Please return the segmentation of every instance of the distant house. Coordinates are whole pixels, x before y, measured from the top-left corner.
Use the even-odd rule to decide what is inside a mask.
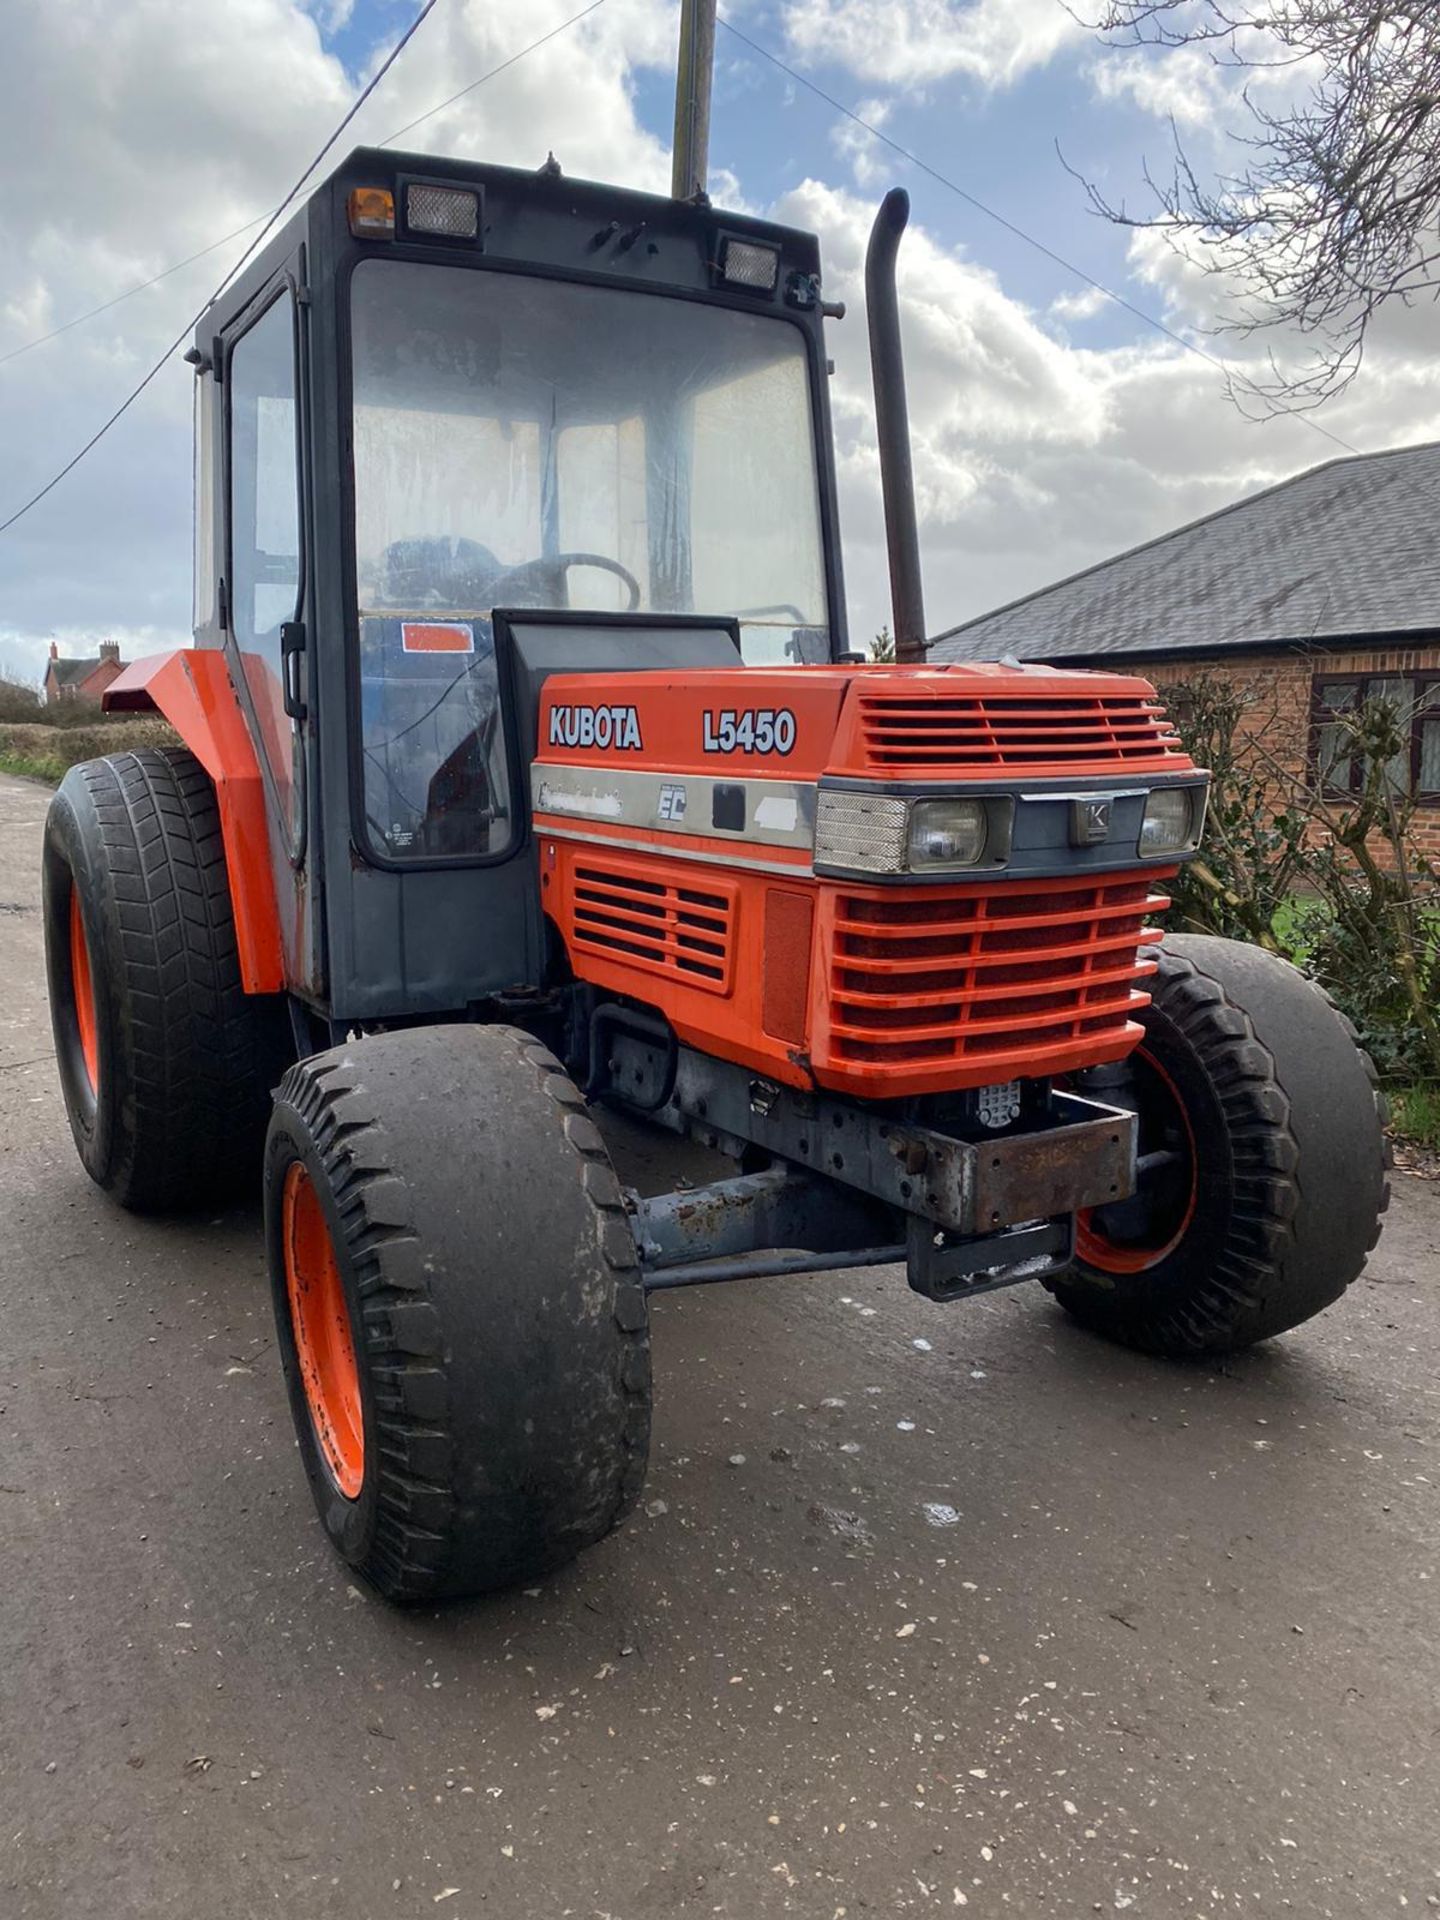
[[[931,660],[1022,660],[1135,670],[1161,687],[1216,673],[1253,692],[1269,750],[1298,777],[1324,766],[1332,789],[1356,780],[1358,770],[1337,754],[1334,715],[1370,697],[1385,698],[1411,717],[1408,765],[1396,769],[1420,804],[1420,839],[1440,849],[1440,442],[1332,461],[946,632],[931,644]]]
[[[60,657],[56,643],[52,641],[43,685],[46,703],[53,705],[65,701],[81,701],[98,705],[102,695],[126,664],[120,659],[119,642],[109,641],[101,642],[98,656],[75,659]]]

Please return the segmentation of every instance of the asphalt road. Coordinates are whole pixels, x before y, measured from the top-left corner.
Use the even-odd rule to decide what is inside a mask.
[[[0,1914],[5,1920],[444,1915],[445,1920],[900,1914],[1361,1915],[1440,1907],[1440,1191],[1402,1175],[1380,1252],[1345,1304],[1300,1332],[1221,1367],[1175,1368],[1111,1349],[1073,1328],[1038,1288],[944,1310],[920,1300],[889,1270],[696,1291],[655,1305],[657,1429],[647,1504],[625,1531],[537,1590],[437,1612],[395,1613],[352,1586],[311,1516],[277,1370],[255,1213],[171,1223],[129,1219],[92,1190],[73,1155],[50,1057],[36,882],[44,791],[0,777]]]

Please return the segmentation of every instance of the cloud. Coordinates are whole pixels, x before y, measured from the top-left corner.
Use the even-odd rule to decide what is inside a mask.
[[[51,0],[8,8],[0,88],[0,175],[10,182],[0,266],[0,355],[137,284],[277,203],[354,97],[360,83],[326,47],[321,30],[337,9],[293,0],[227,0],[198,16],[191,0],[113,6],[105,0]],[[0,629],[10,661],[23,658],[38,677],[50,635],[149,632],[163,645],[185,640],[190,626],[190,374],[176,357],[76,473],[0,541]],[[607,0],[607,5],[413,133],[421,148],[537,166],[552,149],[568,171],[663,191],[668,185],[667,145],[640,126],[631,92],[639,69],[674,62],[675,12],[670,0]],[[45,346],[0,366],[0,518],[34,491],[89,437],[201,305],[245,243],[239,241]],[[579,0],[498,9],[485,0],[449,0],[428,19],[339,148],[381,139],[565,19]],[[388,6],[376,10],[377,64],[406,15]]]
[[[1091,318],[1104,310],[1110,303],[1107,295],[1097,287],[1080,287],[1076,291],[1060,294],[1050,304],[1048,311],[1058,319],[1082,320]]]
[[[1227,128],[1236,129],[1249,120],[1247,98],[1270,112],[1305,98],[1323,70],[1314,57],[1298,57],[1274,36],[1257,29],[1237,37],[1236,50],[1244,55],[1243,63],[1218,43],[1167,47],[1105,47],[1087,68],[1088,76],[1101,100],[1127,102],[1186,131],[1205,130],[1214,135],[1218,153]]]
[[[971,0],[960,6],[953,0],[790,0],[782,17],[791,49],[812,60],[844,66],[873,85],[876,81],[903,86],[925,86],[957,74],[967,75],[994,89],[1010,85],[1030,70],[1047,64],[1062,47],[1083,37],[1085,30],[1058,0]]]
[[[928,603],[936,631],[1334,453],[1322,438],[1291,420],[1251,426],[1234,411],[1214,370],[1163,340],[1095,349],[1064,337],[1091,302],[1083,291],[1032,309],[963,249],[945,246],[919,217],[901,248],[901,273]],[[0,269],[0,355],[158,271],[275,203],[359,88],[301,0],[226,0],[196,33],[190,0],[117,7],[102,0],[53,0],[10,10],[0,84],[0,169],[12,183]],[[77,472],[0,542],[0,659],[39,675],[50,636],[83,651],[110,633],[130,646],[179,643],[190,630],[190,374],[176,359]],[[537,165],[552,148],[569,172],[665,191],[668,128],[648,129],[635,108],[646,83],[666,85],[675,49],[671,0],[607,0],[606,6],[409,136],[419,147]],[[0,516],[49,477],[147,369],[219,280],[235,244],[0,370]],[[829,296],[850,302],[849,318],[828,328],[853,632],[864,639],[887,617],[886,575],[863,307],[863,257],[874,197],[794,169],[767,178],[717,179],[717,188],[821,233]],[[549,0],[537,11],[450,0],[428,20],[352,133],[356,142],[383,137],[564,19],[579,0]],[[1324,422],[1364,448],[1440,435],[1440,368],[1433,356],[1433,308],[1384,313],[1363,378]],[[1182,332],[1204,320],[1214,288],[1151,235],[1133,240],[1130,270]],[[945,10],[937,29],[975,34],[984,6]],[[908,43],[928,16],[921,6],[901,10]],[[352,19],[348,40],[367,17],[396,28],[393,7]],[[835,18],[854,24],[853,0],[835,0]],[[725,152],[733,164],[751,150],[736,136]],[[1018,39],[1040,10],[1020,7]],[[1224,354],[1260,350],[1222,341]]]
[[[1233,72],[1218,65],[1204,49],[1189,47],[1158,54],[1145,50],[1111,50],[1094,61],[1088,71],[1098,96],[1105,101],[1126,100],[1148,113],[1186,128],[1207,126],[1219,111],[1229,112],[1237,103]]]
[[[319,18],[327,34],[337,33],[349,25],[354,13],[355,0],[306,0],[307,7]]]
[[[831,136],[833,148],[847,164],[857,185],[868,188],[887,183],[896,168],[892,152],[852,119],[837,120]],[[893,102],[880,99],[862,100],[856,110],[858,118],[877,128],[884,126],[893,109]]]
[[[1161,339],[1099,350],[1069,345],[960,250],[946,249],[919,224],[906,233],[900,253],[900,288],[928,620],[934,633],[1343,451],[1299,420],[1247,421],[1227,398],[1222,376],[1204,361]],[[847,318],[828,330],[836,371],[832,383],[852,636],[862,645],[888,616],[888,592],[864,313],[862,258],[874,207],[861,197],[809,179],[782,198],[774,214],[820,233],[828,296],[847,301]],[[1440,436],[1440,374],[1414,315],[1384,315],[1364,378],[1323,423],[1364,450]],[[1162,250],[1144,259],[1177,328],[1193,327],[1203,287]],[[1259,372],[1259,347],[1226,342],[1219,350]],[[1071,310],[1090,305],[1083,292],[1070,301]]]

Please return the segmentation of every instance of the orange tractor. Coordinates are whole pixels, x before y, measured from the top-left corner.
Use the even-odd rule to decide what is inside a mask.
[[[1340,1296],[1374,1243],[1385,1190],[1382,1130],[1366,1062],[1323,995],[1277,958],[1216,939],[1160,937],[1166,885],[1199,844],[1207,789],[1146,682],[1123,674],[915,663],[922,627],[893,274],[904,196],[887,198],[872,241],[867,288],[901,665],[869,665],[847,650],[818,247],[810,235],[712,209],[537,173],[357,150],[209,311],[196,333],[196,645],[128,668],[106,704],[164,714],[184,747],[115,755],[73,769],[51,807],[44,856],[49,979],[63,1089],[83,1165],[125,1207],[197,1207],[262,1183],[277,1327],[302,1455],[323,1523],[344,1558],[394,1599],[467,1593],[533,1577],[606,1534],[637,1498],[651,1419],[647,1294],[655,1288],[895,1262],[937,1302],[1037,1279],[1087,1326],[1163,1354],[1228,1350],[1296,1325]],[[620,1186],[605,1141],[611,1114],[726,1155],[726,1178],[645,1197]]]

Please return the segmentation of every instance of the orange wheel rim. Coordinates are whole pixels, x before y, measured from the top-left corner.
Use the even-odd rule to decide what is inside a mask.
[[[1097,1219],[1097,1209],[1082,1210],[1076,1218],[1076,1251],[1079,1258],[1092,1267],[1115,1275],[1136,1275],[1152,1269],[1168,1257],[1183,1240],[1194,1217],[1198,1198],[1198,1163],[1195,1138],[1191,1120],[1172,1078],[1147,1050],[1140,1047],[1134,1057],[1143,1063],[1167,1091],[1170,1104],[1180,1121],[1189,1159],[1189,1179],[1179,1222],[1168,1232],[1140,1242],[1119,1242],[1106,1235]]]
[[[98,1023],[88,943],[80,907],[78,890],[72,885],[70,900],[69,925],[70,960],[72,975],[72,991],[81,1053],[91,1093],[98,1090],[99,1071]]]
[[[282,1205],[282,1235],[287,1293],[297,1358],[314,1433],[329,1472],[340,1492],[349,1500],[357,1497],[363,1482],[365,1449],[360,1381],[343,1284],[319,1196],[304,1166],[297,1160],[286,1169]]]

